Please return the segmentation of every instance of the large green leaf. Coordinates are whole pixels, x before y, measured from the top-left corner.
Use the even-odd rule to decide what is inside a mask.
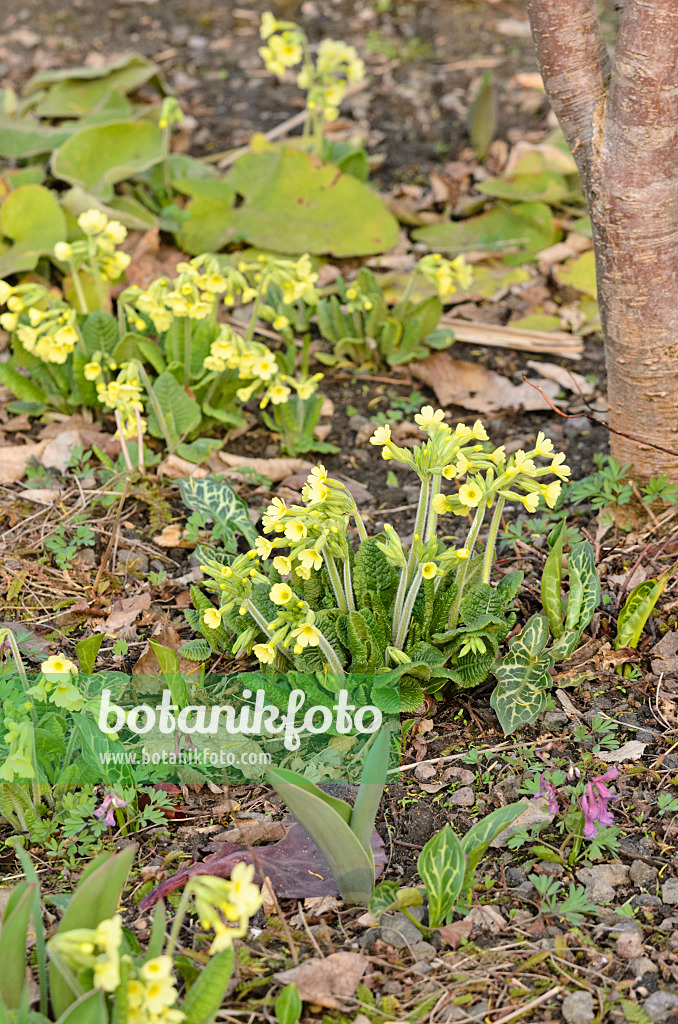
[[[474,250],[505,253],[504,262],[510,265],[517,265],[534,257],[536,253],[557,241],[560,235],[553,221],[553,216],[549,207],[543,203],[534,202],[511,205],[500,203],[493,209],[469,220],[428,225],[413,232],[414,240],[424,242],[433,250],[455,255]]]
[[[56,150],[52,158],[51,170],[55,177],[91,192],[106,200],[113,196],[113,184],[127,179],[159,162],[162,158],[162,132],[157,126],[144,122],[137,123],[128,120],[85,128],[71,137]]]
[[[35,884],[25,884],[13,892],[12,896],[18,895],[11,909],[7,908],[0,932],[0,961],[4,965],[0,975],[0,1001],[9,1009],[18,1009],[24,989],[26,974],[26,956],[28,924],[33,906]]]
[[[113,91],[120,93],[130,92],[154,77],[158,71],[157,65],[139,53],[130,53],[101,68],[84,67],[80,68],[41,72],[31,78],[24,89],[25,96],[44,89],[45,93],[38,101],[34,111],[40,116],[50,118],[73,117],[82,117],[107,99]]]
[[[135,857],[136,847],[131,845],[117,854],[108,856],[80,882],[70,902],[63,915],[57,931],[61,934],[79,928],[96,928],[102,920],[112,917],[117,911],[122,890]],[[75,1000],[76,996],[54,962],[50,966],[50,989],[52,1005],[55,1016],[62,1015]]]
[[[235,492],[228,482],[216,476],[210,476],[200,479],[192,476],[180,479],[179,484],[182,500],[187,507],[200,512],[220,526],[222,535],[229,530],[232,535],[232,543],[229,549],[235,551],[235,537],[233,530],[239,530],[250,544],[254,545],[258,535],[256,530],[249,517],[246,504]]]
[[[541,580],[541,599],[543,608],[546,613],[551,631],[554,637],[560,637],[564,630],[562,608],[562,598],[561,593],[563,547],[566,523],[563,519],[551,532],[548,538],[550,552],[546,561]]]
[[[18,159],[24,159],[46,153],[50,153],[73,134],[73,128],[68,126],[62,126],[54,128],[42,124],[31,117],[11,118],[2,117],[0,121],[0,157],[13,160]]]
[[[419,856],[417,864],[419,874],[426,887],[428,899],[429,927],[434,928],[440,927],[451,913],[461,892],[466,870],[466,856],[459,840],[448,824],[426,843]]]
[[[595,564],[593,548],[588,541],[583,541],[573,547],[568,559],[569,593],[565,624],[565,630],[575,630],[581,633],[590,622],[600,601],[601,593],[600,579]]]
[[[350,827],[365,850],[371,854],[370,842],[378,809],[383,793],[388,767],[391,736],[389,728],[382,728],[372,744],[364,763],[363,775],[350,819]]]
[[[577,194],[571,190],[564,176],[553,173],[545,172],[538,174],[520,174],[505,178],[489,179],[477,185],[478,191],[488,195],[507,200],[533,202],[538,201],[552,205],[558,204],[571,199]]]
[[[215,954],[209,961],[189,990],[181,1006],[185,1024],[208,1024],[214,1020],[222,1002],[233,972],[234,960],[234,951],[230,947]]]
[[[337,882],[342,897],[346,903],[368,904],[374,887],[374,870],[372,856],[366,852],[360,841],[346,822],[327,801],[323,792],[322,798],[309,791],[308,787],[296,782],[292,784],[286,781],[281,770],[269,769],[269,777],[273,785],[299,823],[319,848]]]
[[[349,175],[341,174],[335,166],[322,164],[305,151],[287,145],[271,146],[254,148],[236,160],[226,180],[243,198],[243,204],[230,213],[231,238],[280,253],[297,254],[305,252],[321,254],[329,253],[337,257],[361,256],[384,252],[397,242],[398,223],[379,196],[366,185]]]
[[[93,989],[81,996],[70,1005],[58,1019],[57,1024],[108,1024],[109,1018],[105,996],[103,991],[99,989]]]
[[[614,645],[616,649],[627,646],[636,647],[648,619],[667,583],[668,573],[664,573],[661,577],[648,579],[634,588],[629,595],[618,617],[617,632]]]
[[[501,807],[485,816],[473,826],[460,842],[468,860],[468,865],[471,870],[475,868],[495,837],[525,811],[525,802],[518,802]]]
[[[534,615],[528,621],[521,634],[510,642],[508,654],[492,670],[499,683],[491,695],[490,702],[507,736],[520,726],[532,722],[547,705],[547,694],[552,682],[548,670],[553,663],[547,652],[542,654],[549,635],[546,616]]]
[[[175,234],[176,242],[185,251],[192,255],[208,252],[217,252],[233,239],[232,210],[235,198],[234,188],[222,179],[205,178],[200,180],[182,178],[174,181],[175,188],[191,197],[186,206],[186,212],[191,215]]]
[[[53,192],[41,185],[26,184],[9,193],[0,207],[0,233],[10,239],[12,244],[0,254],[0,278],[11,274],[34,269],[40,256],[52,253],[56,243],[66,239],[66,219]]]
[[[201,423],[201,412],[199,404],[191,398],[170,372],[163,372],[156,379],[152,386],[154,396],[160,407],[168,435],[166,440],[174,447]],[[148,409],[148,431],[153,436],[161,439],[165,436],[153,404],[149,400]]]

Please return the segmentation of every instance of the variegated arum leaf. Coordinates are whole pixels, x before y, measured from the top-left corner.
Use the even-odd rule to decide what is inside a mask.
[[[615,650],[625,647],[636,647],[643,630],[653,610],[667,583],[668,573],[664,573],[659,577],[649,579],[638,585],[631,591],[618,617],[617,633],[614,643]]]
[[[596,568],[593,549],[588,541],[583,541],[573,547],[567,559],[568,568],[569,592],[565,623],[565,630],[576,630],[581,633],[590,622],[599,603],[601,594],[600,579]]]
[[[419,856],[417,863],[418,872],[427,890],[429,915],[429,927],[434,928],[440,927],[451,914],[461,892],[466,871],[466,857],[460,841],[450,826],[446,826],[426,843]]]
[[[371,915],[378,919],[385,913],[397,911],[404,908],[420,906],[424,900],[420,889],[406,887],[402,888],[395,882],[387,881],[379,884],[375,889],[369,902],[368,908]]]
[[[561,588],[562,580],[562,568],[563,546],[566,527],[566,520],[562,520],[551,532],[548,538],[550,552],[546,561],[541,580],[541,600],[553,637],[560,637],[564,631]]]
[[[234,551],[236,547],[234,530],[239,531],[252,546],[256,542],[257,532],[249,517],[246,504],[226,481],[212,475],[201,479],[192,476],[183,478],[179,482],[181,497],[187,507],[195,510],[212,519],[219,528],[229,550]]]

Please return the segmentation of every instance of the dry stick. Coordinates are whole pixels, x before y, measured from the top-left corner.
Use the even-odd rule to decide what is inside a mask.
[[[108,544],[103,556],[96,576],[91,589],[91,593],[95,599],[96,591],[112,548],[116,540],[123,507],[127,496],[129,482],[129,478],[126,477],[120,501]]]
[[[636,436],[614,428],[589,413],[583,413],[589,420],[597,425],[604,427],[609,432],[633,441],[643,446],[655,449],[674,456],[678,457],[678,451],[647,441]],[[543,389],[523,376],[523,381],[528,384],[540,393],[551,409],[563,418],[578,418],[578,415],[564,413],[555,407],[543,390]],[[580,393],[579,397],[588,405],[584,397]]]

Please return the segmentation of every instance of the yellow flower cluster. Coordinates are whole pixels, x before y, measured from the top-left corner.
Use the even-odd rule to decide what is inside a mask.
[[[325,39],[319,44],[315,64],[310,56],[307,37],[301,28],[293,22],[278,21],[270,12],[264,12],[259,32],[266,45],[258,49],[267,69],[281,80],[288,69],[303,64],[297,75],[297,86],[307,92],[307,108],[311,111],[322,110],[325,121],[332,121],[337,118],[340,105],[346,94],[348,84],[357,83],[365,77],[365,66],[354,47],[341,41]]]
[[[142,387],[138,377],[138,367],[134,361],[123,363],[116,378],[106,381],[104,374],[104,357],[98,352],[99,360],[94,359],[86,365],[83,372],[87,380],[96,381],[96,389],[98,401],[107,408],[116,412],[116,418],[120,424],[119,430],[125,439],[138,436],[140,430],[144,434],[147,424],[140,414],[144,411],[142,399]],[[113,370],[117,369],[117,365],[111,360],[105,360],[108,369]]]
[[[32,761],[33,733],[29,722],[17,723],[14,719],[6,718],[3,724],[8,731],[3,736],[4,741],[9,747],[8,752],[0,766],[0,781],[13,783],[15,775],[20,779],[35,778],[35,771]]]
[[[77,221],[78,225],[85,236],[84,240],[57,243],[54,249],[54,257],[60,262],[69,264],[72,272],[87,264],[91,272],[98,272],[103,280],[117,280],[130,264],[130,257],[127,253],[116,251],[116,246],[123,243],[127,235],[127,231],[123,224],[116,220],[110,220],[104,212],[97,209],[90,209],[79,216]]]
[[[93,970],[93,987],[114,994],[121,984],[121,965],[122,923],[120,914],[100,922],[96,929],[76,929],[56,934],[49,942],[49,949],[73,968]],[[131,958],[127,958],[133,973],[127,984],[128,1009],[127,1024],[181,1024],[186,1015],[174,1007],[178,997],[171,956],[161,956],[146,960],[141,966],[131,965]]]
[[[79,671],[76,665],[62,654],[51,656],[41,664],[42,677],[28,692],[42,701],[50,701],[58,707],[75,712],[80,711],[86,702],[84,698],[74,683]]]
[[[16,337],[25,350],[45,362],[64,364],[79,339],[75,311],[41,285],[33,283],[24,284],[13,287],[0,280],[0,305],[6,305],[8,311],[0,316],[0,326],[10,332],[15,332]]]
[[[410,451],[397,447],[392,440],[389,426],[378,427],[370,439],[371,444],[382,446],[382,458],[408,464],[417,471],[422,479],[435,477],[449,480],[467,478],[453,495],[435,494],[432,500],[433,511],[438,515],[449,513],[463,517],[484,502],[489,509],[498,497],[521,502],[528,512],[535,512],[542,497],[550,509],[554,507],[561,490],[561,481],[569,478],[570,470],[564,463],[565,454],[554,454],[553,443],[540,431],[533,449],[527,452],[519,450],[508,456],[503,445],[489,452],[482,445],[468,444],[475,440],[483,442],[489,438],[480,420],[471,427],[459,422],[454,429],[444,423],[444,412],[426,405],[414,419],[428,435],[428,442]],[[538,478],[551,474],[559,478],[547,484],[537,483]],[[539,466],[534,462],[535,457],[548,458],[550,464]]]
[[[441,298],[444,298],[456,292],[458,287],[465,291],[469,288],[473,280],[473,272],[467,263],[463,255],[458,256],[452,260],[445,259],[441,254],[434,253],[422,257],[417,264],[415,273],[419,273],[436,286]]]
[[[247,933],[249,920],[263,904],[263,898],[257,885],[253,883],[254,866],[243,863],[234,865],[230,880],[207,875],[194,877],[189,883],[190,890],[202,928],[214,930],[215,936],[209,950],[210,956],[230,947],[235,939],[244,937]]]

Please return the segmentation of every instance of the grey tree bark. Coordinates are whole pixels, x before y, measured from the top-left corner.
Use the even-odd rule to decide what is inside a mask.
[[[678,0],[626,0],[620,16],[620,28],[614,56],[610,61],[600,31],[596,0],[526,0],[533,38],[546,91],[577,163],[585,189],[593,230],[599,301],[605,346],[611,426],[678,452]],[[665,473],[678,483],[678,457],[611,433],[610,443],[613,456],[623,462],[633,462],[639,478]]]

